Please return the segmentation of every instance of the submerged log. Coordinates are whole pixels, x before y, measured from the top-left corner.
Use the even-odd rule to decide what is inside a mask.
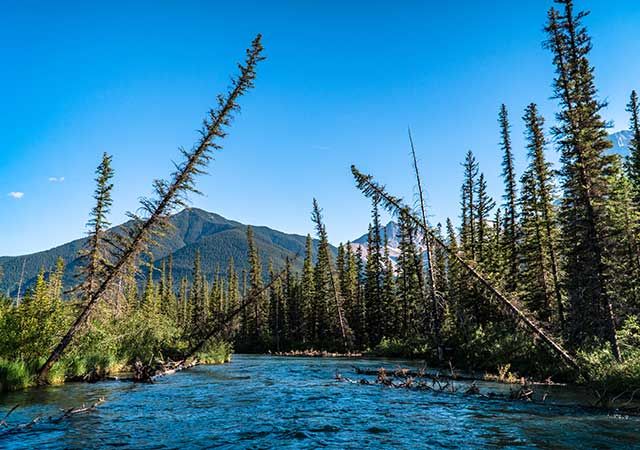
[[[70,408],[62,411],[61,415],[55,416],[50,416],[45,418],[43,415],[38,415],[26,423],[22,423],[11,426],[7,423],[8,417],[17,409],[19,405],[14,406],[5,416],[3,420],[0,423],[0,435],[11,434],[31,429],[35,424],[42,423],[57,424],[74,416],[91,412],[96,410],[98,406],[105,402],[105,398],[101,397],[91,405],[87,406],[84,404],[80,407]]]

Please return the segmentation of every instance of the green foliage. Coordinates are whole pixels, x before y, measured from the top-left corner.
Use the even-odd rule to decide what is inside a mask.
[[[12,391],[24,389],[33,385],[33,372],[29,371],[27,366],[23,360],[11,360],[0,359],[0,392]]]
[[[233,350],[232,345],[225,341],[213,340],[204,347],[202,351],[195,355],[200,362],[204,364],[222,364],[230,361]]]
[[[411,339],[391,338],[383,337],[379,344],[378,343],[370,353],[376,356],[385,357],[418,358],[428,356],[429,356],[433,353],[433,349],[429,343],[420,339]]]

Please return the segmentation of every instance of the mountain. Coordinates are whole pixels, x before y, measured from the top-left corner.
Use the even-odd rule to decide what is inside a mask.
[[[632,138],[632,132],[629,130],[624,130],[613,133],[609,136],[610,141],[612,142],[613,146],[610,150],[611,152],[619,154],[623,156],[628,156],[629,152],[629,145]]]
[[[387,236],[388,242],[387,246],[391,260],[395,268],[396,261],[400,254],[399,242],[400,244],[399,233],[400,230],[398,224],[391,220],[388,224],[381,229],[381,237],[384,241],[385,236]],[[366,261],[367,255],[367,249],[368,233],[363,235],[351,242],[351,247],[354,252],[359,248],[360,248],[363,257]]]
[[[171,217],[172,231],[162,239],[161,245],[151,250],[157,267],[172,254],[175,280],[185,276],[190,277],[194,258],[197,250],[201,253],[202,267],[207,277],[211,279],[218,266],[222,274],[226,274],[229,258],[233,257],[238,271],[248,267],[247,258],[246,225],[197,208],[187,208]],[[74,275],[78,269],[77,254],[87,239],[78,239],[43,252],[13,257],[0,257],[0,262],[4,275],[0,282],[0,291],[15,294],[24,268],[22,292],[32,285],[41,267],[47,270],[53,268],[58,257],[62,257],[67,265],[64,282],[66,289],[74,284]],[[306,236],[285,233],[263,226],[253,226],[254,236],[265,270],[270,260],[276,268],[283,267],[286,256],[292,257],[299,252],[301,256],[294,262],[294,267],[301,268]],[[126,223],[115,228],[127,227]]]

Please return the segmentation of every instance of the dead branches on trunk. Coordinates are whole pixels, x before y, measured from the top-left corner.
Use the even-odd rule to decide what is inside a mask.
[[[31,429],[35,425],[39,423],[59,424],[61,422],[74,416],[83,414],[95,411],[99,405],[105,402],[105,399],[102,397],[88,407],[84,404],[80,407],[65,409],[59,416],[50,416],[45,418],[43,415],[38,415],[29,421],[27,422],[10,426],[7,422],[7,420],[12,413],[20,406],[16,405],[7,413],[2,421],[0,421],[0,436],[2,435],[11,434]]]
[[[541,339],[551,350],[557,356],[570,367],[582,372],[579,364],[551,335],[525,313],[523,308],[516,305],[515,300],[510,299],[496,288],[475,268],[457,253],[453,251],[431,230],[422,223],[402,200],[389,194],[384,187],[375,182],[372,176],[361,173],[353,164],[351,169],[359,189],[368,197],[377,196],[383,200],[384,204],[391,213],[396,214],[402,212],[414,223],[433,239],[436,244],[442,247],[452,260],[459,264],[510,312],[514,315],[529,333]]]
[[[204,172],[212,157],[212,152],[222,148],[218,141],[226,136],[226,131],[234,115],[240,109],[237,101],[246,91],[253,87],[256,74],[255,70],[257,65],[263,58],[262,53],[261,36],[258,34],[247,51],[244,65],[239,65],[240,73],[238,77],[232,80],[231,85],[227,93],[218,97],[217,108],[210,110],[201,130],[201,137],[191,150],[180,149],[184,159],[182,163],[176,166],[176,170],[171,176],[170,180],[154,180],[155,198],[141,200],[144,218],[131,213],[133,223],[125,236],[119,236],[119,249],[114,263],[107,266],[102,280],[88,296],[86,305],[71,327],[52,352],[38,372],[38,381],[43,384],[51,367],[62,355],[76,334],[86,323],[90,314],[101,299],[112,288],[119,278],[131,268],[136,266],[139,257],[169,226],[168,220],[171,213],[177,208],[186,204],[186,195],[190,192],[198,192],[195,188],[195,177]]]

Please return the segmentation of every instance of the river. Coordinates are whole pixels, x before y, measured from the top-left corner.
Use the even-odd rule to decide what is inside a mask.
[[[466,395],[369,386],[334,381],[336,370],[351,378],[363,378],[353,373],[353,365],[365,368],[398,365],[395,361],[273,357],[235,354],[232,363],[219,366],[201,366],[166,377],[151,385],[111,381],[94,384],[76,383],[7,394],[0,397],[0,420],[14,404],[22,404],[7,420],[11,424],[28,421],[38,414],[59,414],[59,409],[88,404],[103,396],[106,400],[96,411],[73,417],[58,424],[39,423],[29,430],[14,434],[0,434],[0,449],[43,449],[127,448],[146,449],[195,448],[472,448],[487,447],[524,448],[640,448],[640,418],[591,411],[566,405],[576,394],[565,388],[552,389],[545,404],[483,399]],[[509,386],[482,382],[481,390],[508,391]]]

